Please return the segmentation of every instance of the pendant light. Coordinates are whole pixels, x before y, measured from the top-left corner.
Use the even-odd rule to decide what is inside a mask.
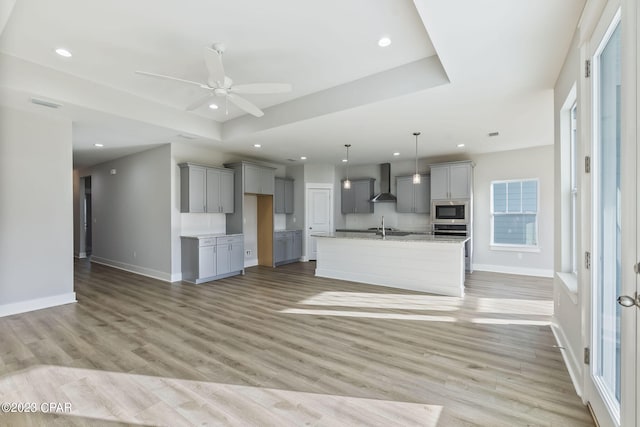
[[[351,183],[349,179],[349,149],[351,146],[351,144],[345,144],[346,150],[346,159],[347,163],[346,174],[346,179],[343,184],[344,189],[350,189],[351,187]]]
[[[420,132],[414,132],[413,134],[415,137],[415,173],[413,176],[413,184],[420,184],[421,180],[421,177],[418,171],[418,137],[420,134]]]

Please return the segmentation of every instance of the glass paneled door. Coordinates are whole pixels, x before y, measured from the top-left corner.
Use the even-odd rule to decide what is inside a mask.
[[[629,41],[629,20],[621,21],[620,2],[609,0],[589,44],[592,73],[587,85],[590,98],[588,102],[591,136],[591,245],[590,287],[588,294],[590,364],[585,367],[585,394],[601,426],[636,426],[638,422],[636,392],[638,337],[636,301],[637,293],[637,277],[633,271],[637,258],[638,240],[637,152],[636,139],[637,120],[635,100],[636,80],[630,78],[630,69],[636,70],[635,57],[629,62],[629,53],[623,50],[623,45]],[[621,296],[624,304],[631,307],[624,307],[617,301]]]
[[[615,18],[593,58],[594,84],[593,88],[594,116],[593,130],[594,140],[593,154],[594,168],[593,187],[594,216],[592,285],[592,353],[591,372],[595,385],[617,425],[620,419],[620,369],[621,365],[620,340],[620,323],[621,309],[616,300],[621,290],[621,181],[620,154],[621,136],[620,132],[621,44],[621,30],[618,14]]]

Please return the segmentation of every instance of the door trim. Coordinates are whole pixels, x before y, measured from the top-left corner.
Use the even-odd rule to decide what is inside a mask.
[[[637,26],[640,21],[640,8],[635,0],[622,0],[621,35],[622,48],[621,59],[622,84],[625,88],[621,92],[621,167],[623,171],[634,171],[635,175],[629,172],[621,174],[621,188],[626,197],[622,199],[621,210],[622,222],[627,228],[622,237],[622,293],[628,295],[640,291],[639,278],[632,267],[640,258],[640,229],[638,224],[640,216],[640,198],[637,193],[640,188],[640,177],[637,170],[640,165],[640,152],[637,148],[640,104],[640,96],[638,96],[638,74],[640,70],[640,35]],[[640,349],[640,309],[624,308],[621,317],[621,343],[634,343],[635,351],[626,350],[623,346],[621,353],[621,395],[626,398],[626,402],[634,402],[635,404],[622,404],[620,413],[621,425],[637,425],[640,421],[640,371],[639,367]]]

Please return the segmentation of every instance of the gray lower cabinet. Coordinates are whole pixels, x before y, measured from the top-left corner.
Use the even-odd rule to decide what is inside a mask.
[[[431,184],[429,175],[421,175],[421,181],[418,185],[413,183],[413,176],[400,176],[396,177],[396,197],[397,195],[396,211],[400,213],[430,213],[430,194]]]
[[[242,273],[244,269],[244,239],[242,235],[235,235],[231,236],[182,236],[182,280],[197,284],[223,278]]]
[[[234,184],[234,173],[232,169],[217,168],[187,163],[183,163],[179,165],[181,172],[181,212],[186,213],[233,213],[234,209],[234,200],[233,196]]]
[[[371,178],[366,178],[364,179],[351,179],[351,189],[344,189],[344,179],[341,184],[341,206],[343,214],[356,213],[374,213],[374,207],[370,200],[374,194],[374,185],[375,179]]]
[[[274,210],[278,214],[288,214],[293,213],[294,207],[293,200],[294,180],[286,178],[275,178]]]
[[[244,193],[273,195],[275,188],[275,168],[264,167],[257,165],[243,163],[244,183]]]
[[[298,261],[302,255],[302,230],[297,230],[295,231],[278,231],[274,232],[274,264],[275,266]]]

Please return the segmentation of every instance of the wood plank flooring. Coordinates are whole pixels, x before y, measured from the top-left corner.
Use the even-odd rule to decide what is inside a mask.
[[[552,304],[551,280],[477,272],[468,277],[466,298],[447,297],[313,277],[314,263],[297,263],[278,268],[252,267],[244,275],[202,285],[169,284],[85,261],[75,261],[78,303],[0,319],[0,402],[36,402],[39,409],[43,402],[71,403],[70,412],[24,414],[0,412],[0,425],[228,425],[285,426],[289,425],[472,426],[592,426],[592,418],[575,393],[549,327]]]

